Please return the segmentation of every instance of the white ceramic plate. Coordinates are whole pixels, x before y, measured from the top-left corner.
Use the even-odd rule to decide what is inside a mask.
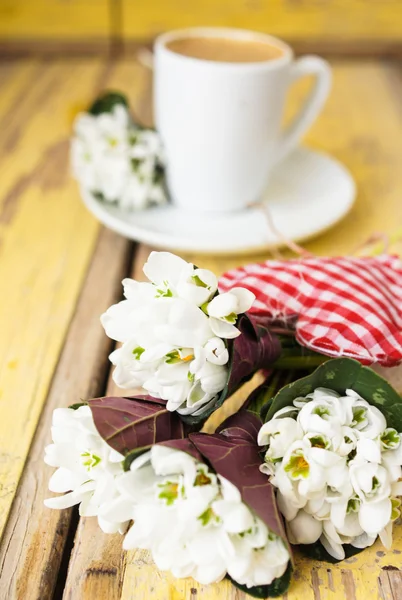
[[[86,206],[103,224],[126,237],[163,249],[211,254],[246,254],[283,245],[283,240],[271,229],[261,209],[250,208],[234,213],[196,214],[185,212],[170,204],[137,212],[127,212],[114,205],[99,201],[89,193],[83,193],[82,197]],[[298,148],[277,167],[264,197],[276,230],[289,240],[302,241],[317,235],[339,222],[351,210],[356,194],[354,181],[345,167],[328,155],[305,148]]]

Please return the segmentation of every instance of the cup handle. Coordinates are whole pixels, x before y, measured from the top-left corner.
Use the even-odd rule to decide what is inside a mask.
[[[313,88],[297,116],[293,120],[283,133],[279,143],[279,149],[277,161],[281,160],[297,145],[304,134],[319,114],[328,96],[331,86],[332,75],[330,65],[323,59],[316,56],[305,56],[296,60],[291,67],[291,83],[306,75],[315,75],[316,80]]]

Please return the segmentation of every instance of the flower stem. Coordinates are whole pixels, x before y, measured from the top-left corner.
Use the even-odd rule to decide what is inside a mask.
[[[300,378],[300,373],[296,372],[282,370],[280,371],[272,371],[261,385],[253,391],[246,401],[243,407],[259,416],[263,416],[267,411],[270,403],[272,399],[280,389],[294,380]]]
[[[302,369],[305,370],[313,369],[325,362],[330,358],[301,346],[294,337],[290,337],[287,335],[279,335],[280,341],[281,341],[282,351],[280,356],[272,365],[272,369],[285,370],[298,370]]]
[[[299,354],[283,353],[278,360],[273,363],[272,368],[280,370],[306,370],[313,369],[330,359],[330,357],[314,353],[308,353]]]

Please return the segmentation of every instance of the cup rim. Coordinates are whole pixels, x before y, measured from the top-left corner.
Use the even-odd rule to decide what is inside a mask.
[[[220,69],[224,68],[228,69],[261,70],[273,70],[286,64],[292,60],[293,56],[293,50],[289,45],[280,39],[265,33],[244,29],[224,27],[191,27],[187,28],[171,30],[160,35],[155,39],[154,46],[155,53],[160,52],[166,53],[172,59],[177,60],[194,65],[207,65],[211,68]],[[277,47],[283,52],[283,55],[276,58],[272,58],[265,61],[247,62],[234,62],[216,61],[187,56],[175,52],[169,49],[166,44],[174,40],[184,39],[190,37],[229,37],[239,39],[265,42]]]

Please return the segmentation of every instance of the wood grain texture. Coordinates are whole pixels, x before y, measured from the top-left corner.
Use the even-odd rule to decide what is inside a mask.
[[[102,330],[93,326],[103,308],[120,297],[127,243],[110,233],[103,233],[87,278],[87,270],[99,229],[82,208],[65,170],[67,137],[74,112],[92,98],[96,90],[108,83],[127,92],[137,113],[150,122],[149,76],[129,59],[112,66],[95,59],[79,63],[56,61],[46,65],[37,61],[20,62],[21,71],[1,64],[2,92],[0,99],[0,118],[4,133],[0,141],[0,157],[3,165],[0,237],[0,280],[11,282],[2,304],[0,352],[7,369],[0,370],[2,395],[0,405],[4,419],[0,421],[1,446],[14,458],[0,461],[0,471],[11,484],[11,494],[0,499],[5,519],[32,440],[39,415],[45,406],[0,548],[0,597],[9,600],[50,600],[70,522],[70,511],[56,512],[41,507],[50,470],[42,464],[43,447],[49,440],[49,425],[53,406],[70,404],[71,396],[102,393],[108,344]],[[336,156],[349,167],[358,183],[359,198],[349,217],[332,231],[308,244],[308,249],[319,254],[343,254],[351,251],[376,230],[390,232],[402,224],[402,173],[400,167],[402,155],[400,97],[402,85],[398,67],[372,62],[338,62],[334,63],[334,90],[323,114],[309,133],[307,142]],[[191,580],[179,581],[156,570],[148,553],[141,551],[121,553],[121,536],[106,536],[99,530],[95,519],[80,519],[63,596],[71,600],[136,600],[154,598],[177,600],[245,600],[246,596],[227,582],[212,586],[200,586]],[[396,527],[394,550],[387,552],[379,545],[335,567],[296,556],[297,571],[287,600],[364,600],[375,598],[399,600],[401,593],[402,526]],[[253,259],[218,259],[187,255],[188,259],[219,273],[230,267]],[[135,258],[134,273],[137,278],[151,249],[141,245]],[[57,370],[56,365],[83,281],[86,281]],[[304,91],[303,86],[294,90],[290,111],[297,104]],[[53,372],[55,376],[48,397],[47,392]],[[400,382],[400,373],[391,373]],[[107,290],[99,289],[99,279]],[[13,352],[20,361],[15,365]]]
[[[0,598],[14,600],[45,600],[52,597],[71,519],[71,510],[50,510],[43,505],[44,499],[52,495],[46,488],[53,469],[43,463],[44,446],[50,442],[50,427],[54,408],[69,405],[80,400],[102,394],[109,369],[107,356],[111,349],[111,341],[105,336],[98,317],[106,308],[120,298],[120,282],[127,272],[130,242],[107,230],[102,230],[69,331],[44,409],[12,508],[0,547]]]
[[[302,42],[311,46],[315,43],[325,47],[326,43],[334,48],[352,44],[358,49],[358,42],[369,44],[401,43],[402,38],[402,4],[397,0],[301,0],[272,0],[268,1],[254,0],[200,0],[196,3],[190,3],[184,0],[151,0],[142,4],[141,9],[131,0],[123,0],[123,34],[124,38],[147,39],[165,30],[203,25],[212,26],[235,27],[263,31],[286,39],[292,42]]]

